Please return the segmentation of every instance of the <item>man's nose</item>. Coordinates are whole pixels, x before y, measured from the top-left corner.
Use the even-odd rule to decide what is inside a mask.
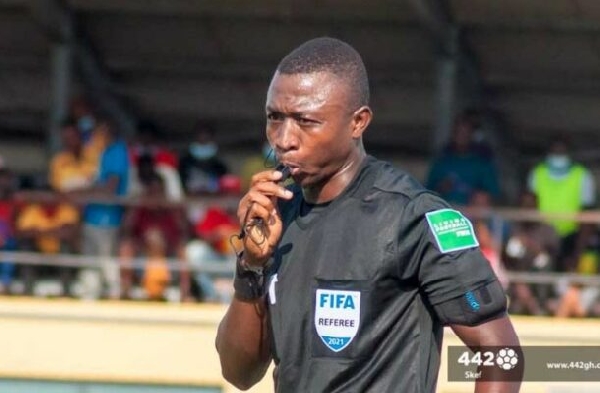
[[[294,120],[291,118],[286,118],[281,124],[277,133],[277,137],[276,144],[279,150],[284,151],[294,150],[298,148],[298,140]]]

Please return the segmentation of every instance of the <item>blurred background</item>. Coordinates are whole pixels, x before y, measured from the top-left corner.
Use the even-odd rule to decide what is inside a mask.
[[[596,186],[600,172],[600,2],[593,0],[514,0],[494,1],[440,0],[227,0],[0,0],[0,319],[5,333],[0,339],[0,392],[234,392],[222,381],[213,343],[216,326],[232,295],[231,280],[238,225],[234,212],[252,174],[274,164],[264,137],[264,100],[270,77],[282,57],[307,39],[325,35],[342,39],[360,51],[370,76],[374,121],[364,139],[368,152],[408,171],[471,217],[483,251],[505,286],[522,343],[600,345],[600,279],[600,241]],[[569,385],[531,383],[527,392],[571,392]],[[469,385],[446,382],[443,364],[439,384],[441,393],[470,391]],[[577,392],[597,391],[598,386],[580,384]],[[255,391],[271,391],[270,376]],[[449,331],[447,342],[457,342]]]

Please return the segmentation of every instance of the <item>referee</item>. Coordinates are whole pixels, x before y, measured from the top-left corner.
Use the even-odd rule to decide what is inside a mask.
[[[360,55],[349,45],[333,38],[318,38],[302,44],[280,62],[269,87],[266,101],[267,137],[279,161],[290,169],[294,184],[288,188],[281,185],[282,171],[268,170],[254,175],[250,189],[240,202],[237,214],[244,229],[243,250],[238,257],[234,298],[219,327],[216,342],[224,377],[240,389],[248,389],[262,379],[272,359],[276,364],[274,376],[276,392],[425,392],[434,392],[439,368],[443,326],[450,326],[467,346],[519,346],[518,338],[507,315],[505,295],[489,265],[481,253],[470,222],[404,172],[365,153],[361,139],[373,116],[369,103],[368,77]],[[519,392],[519,382],[477,382],[475,392]]]

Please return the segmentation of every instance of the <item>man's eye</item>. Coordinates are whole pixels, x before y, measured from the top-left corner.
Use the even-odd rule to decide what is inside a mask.
[[[267,115],[267,119],[271,121],[279,121],[283,119],[283,117],[281,114],[277,113],[270,113],[268,114]]]
[[[300,118],[297,118],[297,122],[302,125],[313,125],[317,123],[315,120],[307,118],[302,117],[298,117]]]

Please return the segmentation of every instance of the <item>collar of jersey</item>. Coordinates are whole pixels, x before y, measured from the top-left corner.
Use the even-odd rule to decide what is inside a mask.
[[[363,161],[360,168],[352,181],[341,194],[331,201],[321,204],[314,205],[316,208],[304,216],[301,215],[302,205],[304,202],[301,192],[300,194],[301,202],[296,204],[296,223],[302,230],[323,218],[336,208],[337,205],[350,198],[362,198],[370,189],[376,179],[378,170],[376,165],[372,165],[378,161],[373,157],[369,155]]]

